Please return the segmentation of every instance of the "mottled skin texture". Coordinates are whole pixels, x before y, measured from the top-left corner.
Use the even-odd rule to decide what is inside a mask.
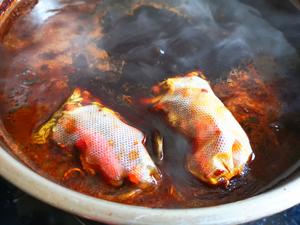
[[[242,174],[246,163],[254,157],[247,135],[228,109],[223,104],[213,92],[207,81],[197,76],[197,73],[192,73],[184,77],[170,78],[154,87],[154,91],[157,96],[152,100],[154,104],[155,109],[164,112],[170,125],[182,133],[192,141],[193,147],[191,154],[187,158],[187,168],[196,177],[210,184],[223,184],[227,185],[232,177]]]
[[[80,152],[80,159],[84,170],[88,173],[94,175],[98,172],[106,179],[108,183],[114,186],[121,186],[126,178],[132,183],[142,189],[154,187],[159,183],[160,177],[160,173],[150,157],[144,145],[145,138],[142,132],[129,125],[116,113],[103,105],[87,92],[76,88],[72,95],[63,106],[61,110],[55,114],[49,122],[43,125],[33,137],[34,143],[42,144],[48,139],[44,135],[49,135],[61,148],[71,148],[76,147]],[[46,132],[49,128],[52,132]]]
[[[13,148],[14,153],[33,170],[46,178],[79,192],[99,198],[134,205],[158,208],[174,208],[205,207],[241,200],[261,192],[272,181],[287,170],[299,157],[295,146],[299,146],[298,130],[285,129],[280,118],[281,113],[285,115],[285,106],[279,107],[284,101],[278,98],[282,92],[277,87],[289,89],[289,85],[274,85],[279,71],[276,66],[257,58],[260,63],[256,68],[257,76],[243,65],[235,70],[234,75],[224,75],[229,71],[223,70],[223,80],[215,80],[217,73],[212,72],[213,68],[219,67],[214,54],[204,62],[197,57],[197,66],[186,66],[173,68],[174,62],[168,50],[157,58],[152,55],[153,47],[157,47],[157,33],[150,35],[151,39],[142,45],[150,49],[145,53],[152,59],[148,62],[150,66],[144,73],[143,66],[145,51],[141,51],[133,60],[129,53],[129,64],[139,64],[141,68],[133,67],[123,74],[120,62],[115,62],[117,54],[107,49],[102,50],[99,41],[107,35],[100,22],[104,12],[111,12],[107,18],[117,19],[115,11],[102,6],[110,6],[112,1],[89,1],[89,5],[79,0],[57,1],[70,4],[60,10],[44,1],[38,1],[48,8],[52,16],[43,21],[36,20],[31,13],[19,18],[4,39],[5,52],[13,52],[14,58],[1,51],[0,67],[5,69],[1,74],[1,117],[8,132],[22,148],[18,152]],[[255,160],[246,176],[234,180],[228,191],[221,188],[212,188],[185,173],[185,167],[179,168],[185,179],[177,180],[179,176],[174,171],[174,177],[169,178],[165,174],[178,168],[178,161],[183,164],[185,159],[181,160],[176,154],[171,155],[174,145],[169,143],[178,137],[175,129],[167,129],[168,139],[164,135],[164,160],[159,166],[164,175],[161,185],[153,192],[145,191],[140,195],[128,199],[111,198],[110,194],[116,195],[127,191],[130,185],[115,188],[105,182],[99,175],[93,176],[84,171],[80,174],[79,169],[83,170],[83,161],[77,158],[78,151],[64,151],[52,142],[44,145],[34,145],[30,143],[32,133],[52,115],[65,101],[75,86],[79,86],[92,92],[123,115],[128,115],[128,107],[118,107],[123,101],[113,101],[122,98],[122,94],[138,98],[147,95],[148,87],[159,80],[167,79],[170,74],[198,67],[200,63],[206,70],[214,92],[231,112],[247,133],[256,156]],[[171,30],[167,37],[176,38],[179,34],[179,44],[174,47],[181,56],[181,51],[187,52],[182,59],[189,65],[191,55],[198,56],[187,49],[194,49],[192,42],[185,38],[187,32],[178,32],[183,29],[192,28],[197,24],[184,22],[180,27],[177,23],[160,30],[164,33]],[[165,128],[153,113],[147,113],[145,121],[149,124],[141,129],[150,135],[152,126]],[[128,13],[134,16],[150,10],[144,9],[134,11],[129,7],[121,9],[122,14],[121,23]],[[264,66],[270,67],[274,77],[267,81]],[[154,76],[153,69],[161,65],[164,69],[160,76]],[[232,55],[227,51],[223,63],[231,61]],[[198,43],[204,37],[201,32],[193,39]],[[128,86],[127,80],[131,81],[131,71],[138,74]],[[164,15],[168,18],[175,18],[167,13],[156,13],[150,15]],[[135,124],[139,124],[138,117],[127,118]],[[214,30],[207,30],[207,35],[215,38]],[[274,123],[279,124],[280,132],[269,125]],[[169,7],[165,5],[154,7],[151,3],[150,13],[153,7],[157,9]],[[112,84],[104,90],[98,86],[107,86],[106,79]],[[136,35],[132,34],[129,42],[134,42]],[[112,43],[122,43],[122,37]],[[176,5],[176,1],[168,1],[168,4]],[[153,117],[155,121],[153,125],[148,123]],[[92,2],[98,3],[102,7],[96,7]],[[199,54],[207,49],[199,48]],[[132,105],[132,108],[140,109],[138,105]],[[178,200],[181,194],[185,200]],[[128,60],[127,50],[123,50],[125,54]],[[108,77],[104,71],[111,72]],[[292,122],[298,119],[290,117]],[[124,37],[123,32],[118,35]],[[188,145],[184,152],[189,150]],[[119,2],[115,2],[118,8]]]

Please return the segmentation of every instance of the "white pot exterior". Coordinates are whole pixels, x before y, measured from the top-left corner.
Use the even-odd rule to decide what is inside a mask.
[[[207,225],[225,225],[238,224],[258,219],[281,211],[300,203],[300,173],[291,178],[283,184],[278,187],[256,196],[243,200],[232,203],[211,207],[192,209],[156,209],[126,205],[107,201],[91,197],[71,190],[61,186],[48,180],[34,172],[19,161],[0,146],[0,175],[27,193],[51,205],[77,215],[100,222],[104,222],[116,224],[145,225]],[[8,14],[22,1],[16,0],[12,6],[6,14]],[[0,21],[0,26],[5,23],[6,15],[4,15]]]
[[[0,174],[9,181],[27,193],[51,205],[77,215],[90,219],[102,222],[117,224],[132,224],[150,225],[154,224],[158,225],[162,224],[167,225],[198,225],[221,225],[238,224],[258,219],[281,211],[300,203],[300,178],[299,174],[287,182],[272,190],[248,199],[218,206],[193,209],[156,209],[126,205],[107,201],[91,197],[71,190],[52,182],[37,174],[21,163],[6,151],[0,147]]]

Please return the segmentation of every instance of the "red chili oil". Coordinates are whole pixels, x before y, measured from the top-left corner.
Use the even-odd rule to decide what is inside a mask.
[[[274,183],[294,165],[299,162],[300,154],[296,147],[300,144],[299,132],[300,126],[298,109],[291,108],[297,101],[297,79],[280,77],[272,56],[258,56],[250,62],[241,61],[238,67],[228,61],[216,65],[214,61],[216,55],[212,54],[206,57],[206,61],[196,60],[200,56],[194,52],[203,52],[202,46],[194,43],[195,38],[201,40],[201,32],[186,38],[184,30],[195,26],[193,22],[174,8],[161,4],[131,5],[132,10],[124,13],[118,4],[111,6],[111,11],[105,9],[106,4],[88,0],[86,5],[76,1],[69,4],[47,1],[40,1],[33,10],[25,16],[16,20],[0,45],[0,103],[0,115],[6,129],[18,146],[23,156],[19,156],[27,165],[40,174],[64,186],[95,197],[136,205],[160,208],[188,208],[210,206],[241,200],[262,192],[268,186]],[[83,173],[77,151],[66,152],[50,141],[44,145],[31,144],[31,135],[41,124],[45,123],[67,98],[75,87],[80,87],[89,91],[109,107],[118,112],[133,126],[144,132],[148,139],[147,148],[151,156],[164,175],[162,182],[156,190],[142,193],[130,199],[114,199],[112,196],[132,190],[130,184],[126,183],[120,188],[114,188],[106,184],[100,175],[93,176]],[[185,157],[191,150],[191,145],[186,138],[168,126],[162,115],[156,114],[140,103],[140,99],[151,96],[151,87],[164,79],[196,69],[203,69],[215,92],[232,112],[248,134],[256,157],[243,176],[233,179],[228,188],[208,186],[195,178],[185,168]],[[151,142],[152,134],[158,130],[164,139],[164,159],[159,163]],[[156,44],[167,35],[174,38],[173,43],[164,45]],[[178,58],[192,56],[187,63],[179,64]],[[267,69],[258,62],[264,62],[272,69]],[[226,31],[211,35],[226,36]],[[148,24],[141,22],[144,15]],[[266,79],[266,74],[272,74],[271,79]],[[239,69],[230,73],[233,67]],[[147,25],[149,29],[141,29]]]

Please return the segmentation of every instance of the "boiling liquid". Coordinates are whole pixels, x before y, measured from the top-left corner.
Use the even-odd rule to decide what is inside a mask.
[[[0,114],[6,129],[18,145],[23,155],[22,159],[34,170],[52,180],[75,190],[100,198],[128,191],[128,183],[119,189],[115,189],[106,184],[99,176],[79,175],[66,180],[62,177],[70,168],[81,168],[77,153],[64,151],[51,142],[45,145],[33,145],[30,140],[32,133],[54,113],[72,92],[75,87],[80,87],[89,91],[114,110],[118,112],[132,125],[143,131],[148,138],[147,147],[152,158],[156,159],[151,143],[151,136],[155,130],[159,130],[164,139],[164,159],[158,166],[163,174],[163,181],[157,190],[139,195],[131,199],[123,200],[124,203],[153,207],[178,208],[210,206],[240,200],[257,194],[275,181],[291,167],[299,162],[300,152],[294,147],[299,145],[299,110],[288,107],[297,103],[298,81],[280,75],[280,71],[286,71],[284,62],[278,68],[273,58],[281,59],[275,50],[265,48],[265,54],[259,54],[257,43],[252,46],[250,42],[245,41],[252,49],[244,48],[243,41],[219,47],[221,42],[231,38],[233,27],[226,27],[231,21],[230,16],[220,14],[216,21],[225,27],[214,27],[211,20],[197,21],[191,10],[191,18],[175,8],[164,4],[134,4],[125,7],[116,1],[85,1],[73,1],[69,3],[54,1],[40,1],[29,14],[17,20],[5,37],[1,45],[0,77]],[[162,115],[151,112],[147,107],[140,104],[139,99],[151,96],[151,86],[171,76],[196,69],[204,70],[209,81],[216,85],[227,77],[230,70],[250,58],[260,73],[262,79],[269,86],[279,80],[284,81],[272,89],[281,101],[281,115],[269,124],[264,131],[254,125],[256,118],[244,125],[245,130],[251,133],[250,137],[256,157],[245,177],[234,178],[229,188],[209,187],[192,176],[185,168],[186,156],[191,150],[191,145],[186,138],[168,126]],[[216,93],[222,96],[225,103],[229,97],[222,88]],[[293,54],[288,44],[283,44],[283,52]],[[270,107],[263,95],[256,100],[264,102],[266,110]],[[261,140],[255,136],[264,134],[266,138]],[[255,99],[257,90],[253,89],[253,95]],[[199,26],[208,23],[206,27]],[[263,37],[260,45],[264,44]],[[240,51],[234,52],[237,47]]]

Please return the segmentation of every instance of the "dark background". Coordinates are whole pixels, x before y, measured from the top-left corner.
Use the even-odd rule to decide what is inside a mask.
[[[98,223],[92,222],[64,212],[35,199],[28,195],[4,180],[5,179],[0,178],[0,225],[105,225]],[[246,225],[300,225],[300,205],[286,211],[267,218],[262,219],[254,222],[249,223]]]

